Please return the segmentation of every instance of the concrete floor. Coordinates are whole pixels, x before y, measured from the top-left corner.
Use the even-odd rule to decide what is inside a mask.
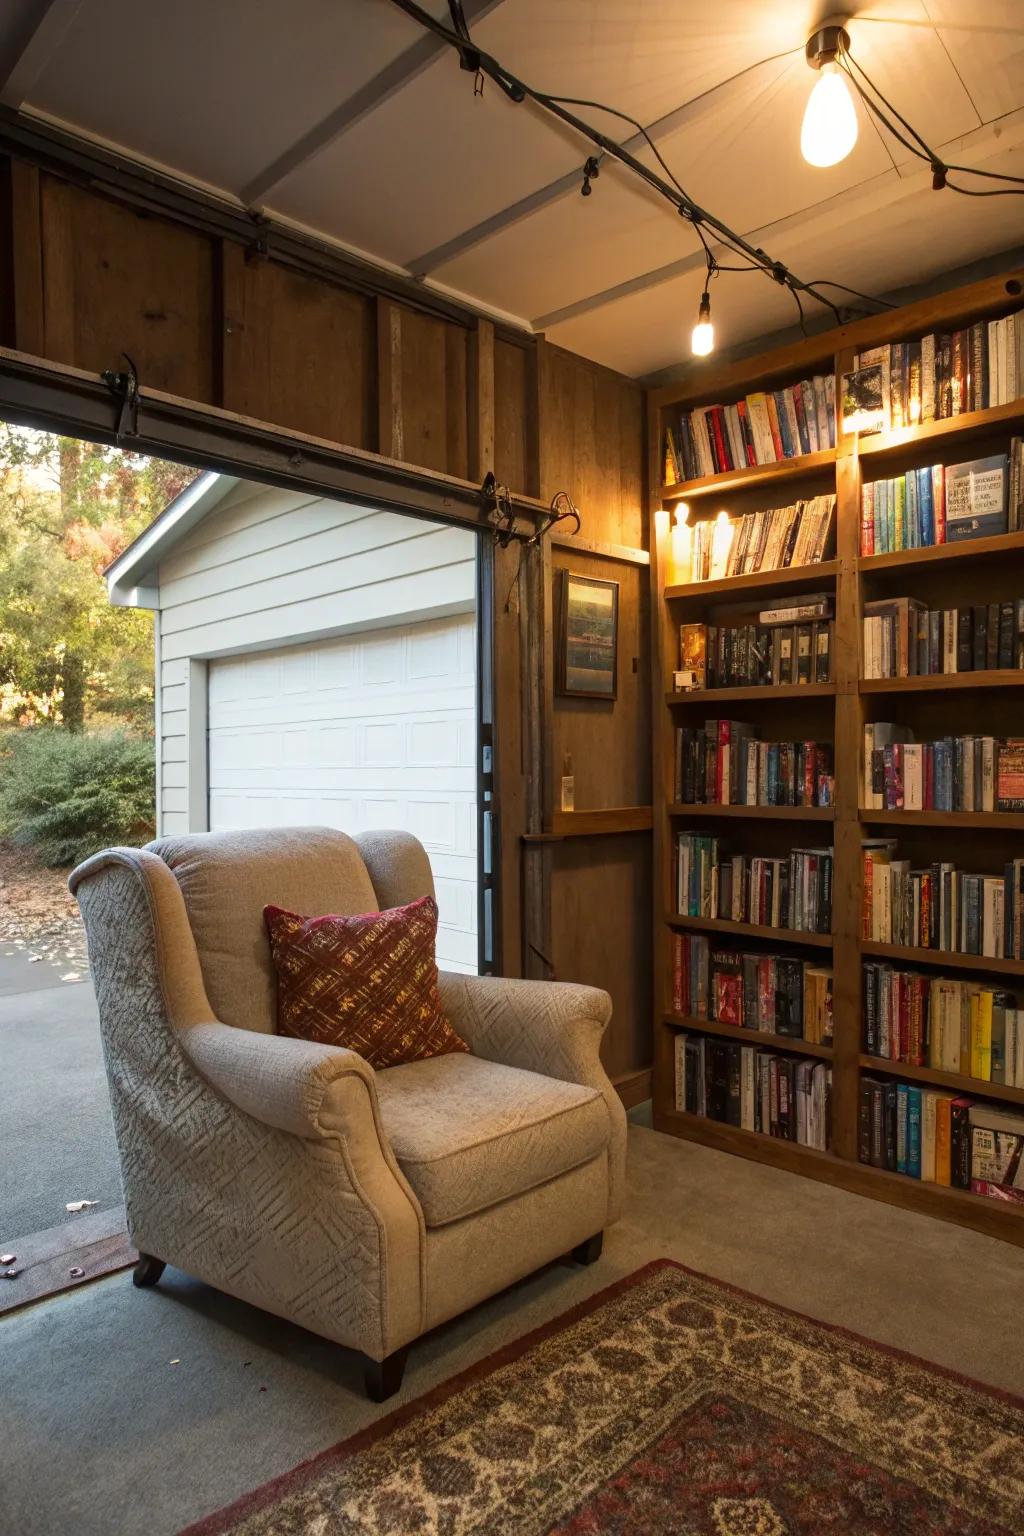
[[[10,1316],[0,1327],[3,1380],[0,1479],[4,1524],[21,1536],[49,1536],[68,1530],[79,1536],[167,1536],[391,1410],[653,1258],[666,1255],[770,1298],[1010,1390],[1024,1393],[1024,1332],[1018,1322],[1024,1289],[1024,1251],[955,1227],[665,1136],[634,1124],[631,1128],[627,1217],[607,1234],[603,1260],[586,1270],[555,1266],[443,1328],[413,1349],[402,1396],[382,1409],[363,1400],[357,1366],[347,1353],[169,1271],[156,1291],[136,1292],[122,1274]]]
[[[94,995],[90,983],[54,984],[54,969],[45,962],[31,966],[20,956],[17,981],[32,990],[0,992],[0,1243],[9,1247],[20,1238],[77,1219],[66,1211],[66,1203],[88,1198],[99,1211],[120,1204],[122,1195]],[[49,977],[46,988],[35,987],[36,980]],[[6,958],[6,971],[14,971],[14,960]]]

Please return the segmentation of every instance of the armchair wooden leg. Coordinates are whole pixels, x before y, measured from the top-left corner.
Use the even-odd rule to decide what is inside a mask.
[[[603,1245],[603,1230],[591,1237],[572,1250],[571,1257],[573,1261],[582,1265],[589,1265],[597,1261],[601,1256]]]
[[[399,1391],[402,1383],[409,1347],[405,1346],[379,1362],[365,1355],[365,1387],[367,1395],[373,1402],[383,1402]]]
[[[161,1277],[165,1267],[165,1262],[147,1254],[141,1253],[133,1271],[133,1283],[135,1287],[144,1288],[155,1286]]]

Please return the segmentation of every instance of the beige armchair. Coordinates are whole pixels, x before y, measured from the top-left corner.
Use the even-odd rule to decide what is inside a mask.
[[[570,1250],[583,1263],[599,1256],[602,1229],[618,1215],[624,1175],[625,1116],[598,1056],[611,1008],[607,994],[587,986],[441,974],[445,1011],[472,1050],[376,1072],[355,1052],[275,1035],[275,982],[261,914],[267,903],[310,914],[372,911],[405,903],[434,890],[421,844],[404,832],[347,835],[315,828],[192,835],[98,854],[70,876],[87,928],[131,1239],[141,1254],[134,1283],[155,1284],[166,1263],[367,1356],[367,1391],[379,1400],[398,1389],[410,1341]]]

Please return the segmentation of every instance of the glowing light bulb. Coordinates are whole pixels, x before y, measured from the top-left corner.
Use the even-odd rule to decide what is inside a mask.
[[[691,337],[691,353],[696,356],[705,356],[711,353],[714,347],[714,331],[710,311],[710,299],[706,290],[701,299],[697,324],[694,326]]]
[[[809,97],[803,119],[800,144],[803,157],[810,164],[817,167],[829,167],[842,161],[852,152],[858,136],[858,123],[853,101],[845,80],[835,62],[827,62],[821,66],[820,74]]]

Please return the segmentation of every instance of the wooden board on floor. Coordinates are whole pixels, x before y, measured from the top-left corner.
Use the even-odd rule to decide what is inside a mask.
[[[128,1240],[123,1204],[108,1210],[71,1217],[67,1222],[24,1238],[4,1242],[3,1252],[16,1254],[15,1263],[2,1267],[20,1271],[14,1279],[0,1278],[0,1315],[134,1264],[138,1255]],[[84,1271],[80,1276],[71,1274],[76,1268]]]

